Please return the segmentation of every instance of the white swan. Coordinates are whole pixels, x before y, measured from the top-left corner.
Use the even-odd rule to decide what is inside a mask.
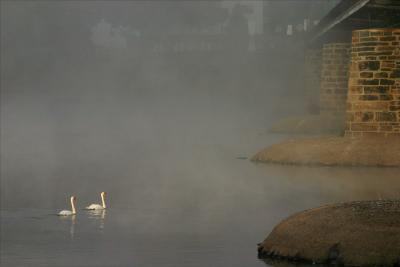
[[[75,196],[71,196],[70,200],[72,209],[72,211],[67,210],[63,210],[58,213],[59,216],[67,216],[74,215],[76,214],[76,210],[75,206],[76,198]]]
[[[101,210],[106,209],[105,199],[106,193],[107,192],[101,192],[100,196],[101,194],[102,205],[98,204],[92,204],[86,207],[87,210]]]

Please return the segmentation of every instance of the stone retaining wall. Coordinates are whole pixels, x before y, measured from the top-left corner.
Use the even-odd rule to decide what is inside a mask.
[[[349,87],[347,99],[346,129],[345,136],[383,135],[400,135],[400,33],[400,29],[367,29],[354,31],[352,37],[351,62],[349,82]]]

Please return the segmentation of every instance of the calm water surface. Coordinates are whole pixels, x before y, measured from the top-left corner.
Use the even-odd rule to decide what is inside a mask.
[[[123,183],[124,190],[120,187],[113,187],[109,193],[109,209],[97,213],[80,210],[76,216],[63,218],[55,215],[58,209],[69,208],[68,204],[50,203],[44,208],[9,208],[1,210],[1,266],[244,266],[248,267],[267,266],[264,262],[257,259],[256,244],[264,239],[279,221],[296,212],[328,203],[340,201],[399,197],[400,185],[398,169],[303,167],[256,164],[236,158],[249,155],[258,149],[260,143],[276,142],[282,137],[268,137],[268,142],[263,135],[254,134],[252,142],[236,142],[236,146],[216,146],[212,144],[202,144],[200,149],[184,150],[169,158],[165,158],[163,171],[146,186],[139,186],[140,182],[132,184]],[[93,193],[89,197],[79,192],[78,203],[80,207],[99,198]],[[177,158],[182,153],[183,157]]]

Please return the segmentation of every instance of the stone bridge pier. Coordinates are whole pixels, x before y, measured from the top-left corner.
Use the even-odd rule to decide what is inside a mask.
[[[352,1],[342,0],[328,13],[310,33],[304,55],[304,76],[305,94],[310,114],[294,116],[274,125],[271,132],[304,133],[322,134],[308,138],[290,139],[260,150],[252,159],[254,161],[305,165],[352,166],[373,166],[400,167],[400,26],[400,1],[395,0],[381,1]]]
[[[322,52],[322,64],[320,86],[320,115],[328,115],[344,117],[346,104],[348,81],[348,76],[350,53],[350,43],[328,43],[323,45]]]
[[[400,29],[370,29],[353,31],[352,36],[351,61],[349,83],[349,88],[347,97],[346,118],[346,126],[345,135],[350,137],[371,135],[388,136],[395,135],[400,136]]]
[[[306,50],[305,55],[304,71],[305,77],[304,83],[305,87],[305,92],[307,104],[307,109],[311,114],[319,113],[320,107],[319,95],[320,87],[321,71],[322,57],[321,53],[322,53],[321,49],[315,48],[317,49],[310,49]]]
[[[305,69],[304,73],[305,91],[307,110],[312,116],[305,116],[301,122],[304,132],[314,132],[319,133],[323,132],[330,133],[343,133],[344,129],[344,121],[346,109],[346,103],[348,86],[350,55],[351,43],[336,42],[324,44],[321,48],[311,48],[305,51]]]
[[[328,43],[323,45],[322,49],[310,49],[305,52],[305,92],[309,110],[312,114],[317,109],[321,115],[336,116],[344,117],[347,97],[349,70],[351,43]]]

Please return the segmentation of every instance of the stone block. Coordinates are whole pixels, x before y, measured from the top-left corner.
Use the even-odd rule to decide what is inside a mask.
[[[377,116],[376,120],[378,121],[393,122],[397,121],[397,114],[394,112],[377,112],[376,115]]]
[[[380,83],[380,79],[360,79],[357,81],[359,85],[379,85]]]
[[[364,132],[371,131],[377,131],[379,128],[378,124],[368,123],[351,123],[351,131],[360,131]]]
[[[380,82],[378,83],[381,85],[394,85],[395,83],[396,82],[392,79],[379,79]]]
[[[393,79],[400,78],[400,69],[397,69],[393,70],[394,71],[390,74],[390,78]]]
[[[380,61],[363,61],[358,63],[358,69],[361,71],[370,70],[374,71],[375,70],[379,70],[380,66]]]
[[[389,91],[390,86],[365,86],[364,89],[364,93],[367,94],[387,94]]]
[[[382,41],[396,41],[396,37],[394,36],[386,36],[384,37],[380,37],[379,40]]]
[[[389,76],[390,75],[386,72],[377,72],[375,73],[374,74],[374,78],[388,78]]]
[[[352,94],[358,94],[363,93],[363,87],[361,86],[349,86],[349,92]]]
[[[373,72],[360,72],[360,77],[363,78],[373,78],[374,74]]]
[[[369,122],[374,120],[374,112],[355,112],[353,116],[353,120],[357,122]]]
[[[385,101],[358,101],[360,102],[356,102],[352,103],[352,108],[353,110],[362,111],[377,111],[388,110],[389,106],[389,102]]]
[[[359,98],[359,100],[366,101],[370,101],[379,100],[379,96],[377,95],[361,95]]]

